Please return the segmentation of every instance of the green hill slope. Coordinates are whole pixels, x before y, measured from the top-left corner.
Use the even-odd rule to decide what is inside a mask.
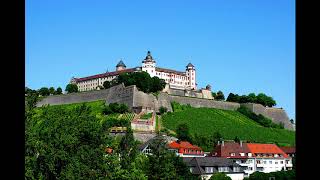
[[[246,140],[263,143],[274,143],[276,142],[283,145],[295,145],[295,132],[283,129],[279,129],[267,128],[263,127],[247,117],[236,111],[223,110],[210,108],[189,108],[182,111],[170,113],[163,116],[162,121],[163,126],[170,130],[175,130],[178,124],[185,123],[189,126],[190,132],[192,136],[196,133],[201,135],[210,136],[216,131],[220,132],[225,139],[233,140],[237,135],[241,140]]]

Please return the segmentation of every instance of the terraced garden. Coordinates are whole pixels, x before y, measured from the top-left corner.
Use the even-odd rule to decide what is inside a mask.
[[[185,123],[189,126],[190,132],[193,136],[196,133],[201,135],[210,136],[216,131],[220,132],[225,139],[233,140],[237,135],[241,140],[246,140],[263,143],[274,143],[276,142],[283,145],[295,145],[295,132],[284,129],[265,128],[260,125],[259,124],[236,111],[223,110],[211,108],[191,108],[191,107],[186,110],[181,110],[177,112],[169,113],[162,117],[162,125],[168,129],[174,131],[179,123]]]

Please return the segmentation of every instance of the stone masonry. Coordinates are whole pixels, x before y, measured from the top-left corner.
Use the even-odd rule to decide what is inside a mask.
[[[193,107],[204,107],[221,109],[230,110],[235,110],[240,107],[239,103],[228,102],[194,97],[179,96],[171,94],[165,92],[161,92],[157,97],[151,94],[147,94],[141,91],[139,91],[135,85],[133,85],[126,87],[122,84],[115,86],[108,89],[103,90],[74,93],[64,95],[50,96],[37,103],[37,107],[47,104],[55,105],[60,104],[66,104],[86,102],[100,100],[106,100],[106,104],[113,103],[122,103],[127,104],[129,108],[136,107],[148,107],[157,111],[162,106],[166,107],[168,111],[172,111],[171,102],[175,101],[181,104],[189,104]],[[290,122],[288,117],[286,113],[283,109],[271,108],[267,108],[259,104],[246,103],[248,104],[241,104],[247,107],[253,112],[257,114],[261,114],[273,120],[273,122],[278,123],[283,122],[285,128],[289,129],[294,130],[293,126]],[[181,92],[177,92],[178,95],[182,94]]]

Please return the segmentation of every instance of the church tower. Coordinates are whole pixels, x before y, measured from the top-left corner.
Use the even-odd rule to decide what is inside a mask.
[[[192,89],[196,90],[197,89],[196,84],[196,75],[195,68],[190,62],[186,67],[186,72],[188,79],[188,84],[189,82],[188,86]]]
[[[155,68],[156,66],[156,62],[151,55],[151,52],[149,51],[148,50],[146,58],[142,61],[142,71],[144,71],[150,74],[151,77],[154,77],[156,74]]]
[[[126,65],[124,64],[122,60],[120,60],[118,64],[116,66],[116,71],[120,71],[126,69]]]

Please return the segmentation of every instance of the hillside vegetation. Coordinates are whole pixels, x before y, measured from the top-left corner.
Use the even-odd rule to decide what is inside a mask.
[[[253,142],[268,143],[278,143],[281,145],[295,145],[295,132],[284,129],[267,128],[260,125],[256,122],[240,113],[236,111],[225,110],[210,108],[194,108],[185,106],[184,108],[173,107],[173,109],[177,109],[173,113],[169,113],[162,116],[162,123],[165,128],[175,131],[178,125],[183,123],[187,124],[190,130],[191,135],[194,136],[195,134],[207,136],[212,136],[213,132],[218,132],[222,135],[225,140],[233,140],[237,135],[241,140],[245,140]]]
[[[49,109],[56,109],[61,107],[67,110],[71,110],[84,104],[86,104],[91,109],[90,114],[95,116],[99,119],[101,123],[108,119],[114,118],[119,119],[123,119],[129,121],[130,121],[134,118],[135,114],[133,113],[127,112],[123,114],[115,113],[107,115],[108,116],[103,115],[103,111],[106,109],[105,102],[104,100],[97,100],[99,101],[95,101],[83,103],[63,104],[61,105],[53,105],[49,106]],[[41,108],[36,108],[35,111],[39,114],[43,109],[43,108],[39,107]]]

